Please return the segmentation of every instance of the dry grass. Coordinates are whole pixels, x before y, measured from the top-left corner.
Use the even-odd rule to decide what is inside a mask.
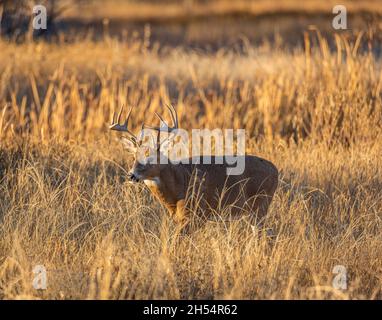
[[[241,15],[258,16],[270,14],[300,13],[309,14],[322,14],[327,15],[331,14],[332,8],[340,3],[335,0],[307,0],[302,2],[297,0],[276,0],[272,1],[264,0],[237,0],[233,1],[225,0],[218,0],[200,1],[196,0],[170,1],[144,1],[114,0],[104,1],[94,0],[82,5],[83,10],[79,11],[75,7],[69,8],[65,13],[65,17],[85,19],[88,20],[108,18],[111,19],[121,19],[135,21],[167,21],[172,19],[181,20],[186,20],[203,17],[234,15]],[[382,13],[382,7],[378,0],[343,0],[340,4],[345,6],[351,14],[363,12],[369,12],[377,15]]]
[[[337,50],[330,53],[324,40],[309,50],[290,52],[265,45],[259,48],[248,46],[243,54],[222,50],[212,54],[171,49],[163,55],[141,42],[127,44],[108,38],[99,43],[85,41],[68,44],[33,43],[18,45],[1,42],[0,126],[0,297],[5,299],[28,298],[79,299],[209,298],[280,299],[320,298],[381,299],[382,195],[382,142],[381,61],[370,54],[357,54],[357,46],[337,36]],[[246,224],[211,223],[189,236],[178,237],[165,211],[143,186],[127,184],[125,178],[131,160],[107,129],[112,109],[122,104],[135,104],[141,110],[133,116],[137,127],[145,115],[151,122],[153,110],[169,100],[178,107],[182,126],[187,129],[204,127],[243,128],[247,130],[247,151],[271,159],[282,171],[280,184],[265,225],[276,233],[273,239],[264,233],[255,237]],[[348,290],[342,292],[331,287],[334,265],[345,265],[348,271]],[[43,292],[32,288],[33,266],[43,264],[48,270],[48,288]]]

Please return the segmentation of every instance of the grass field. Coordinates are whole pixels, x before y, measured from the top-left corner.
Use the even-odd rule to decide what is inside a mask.
[[[276,44],[267,43],[256,47],[247,42],[241,53],[225,48],[211,53],[175,47],[159,51],[148,44],[150,39],[125,42],[109,37],[97,42],[85,39],[73,42],[28,42],[20,44],[0,41],[0,298],[85,299],[186,299],[382,299],[382,193],[382,60],[367,50],[360,50],[360,43],[367,43],[370,35],[359,33],[352,42],[339,34],[333,36],[335,50],[329,50],[327,42],[314,30],[305,38],[305,49],[287,50]],[[166,212],[143,185],[126,183],[126,174],[133,161],[108,129],[112,111],[121,105],[136,105],[133,122],[137,130],[144,118],[147,123],[156,121],[152,112],[168,101],[177,107],[182,128],[245,128],[247,135],[247,153],[262,156],[274,162],[280,170],[280,183],[265,224],[276,236],[268,237],[265,231],[256,236],[246,223],[209,223],[192,234],[179,236]],[[35,265],[44,265],[47,270],[47,290],[35,290],[32,285]],[[343,265],[347,270],[347,290],[336,290],[332,285],[335,265]]]

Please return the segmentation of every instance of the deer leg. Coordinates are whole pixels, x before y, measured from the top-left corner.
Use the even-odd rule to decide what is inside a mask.
[[[177,201],[174,217],[175,222],[179,225],[184,225],[188,223],[188,218],[186,214],[185,201],[184,199]]]
[[[272,196],[268,196],[262,195],[263,196],[259,196],[255,197],[252,207],[250,219],[251,228],[254,233],[258,233],[258,231],[263,230],[265,231],[267,236],[271,238],[275,237],[274,231],[270,228],[264,229],[265,225],[265,218],[267,214],[268,209],[272,199]]]
[[[191,216],[189,215],[190,213],[186,207],[186,201],[184,200],[178,200],[176,208],[176,212],[174,216],[174,219],[178,226],[178,230],[182,235],[188,234],[192,231],[194,231],[201,225],[195,221],[191,220]]]
[[[250,208],[253,218],[260,221],[264,219],[267,213],[270,204],[272,199],[272,197],[267,195],[260,194],[255,196],[249,201]]]

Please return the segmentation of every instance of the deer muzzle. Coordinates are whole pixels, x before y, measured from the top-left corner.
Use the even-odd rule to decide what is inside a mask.
[[[128,179],[131,181],[135,182],[139,182],[141,180],[132,172],[130,172],[128,176]]]

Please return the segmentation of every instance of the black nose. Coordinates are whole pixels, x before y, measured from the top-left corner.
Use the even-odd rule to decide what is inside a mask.
[[[128,179],[135,182],[139,182],[139,180],[133,173],[129,173],[128,175]]]

